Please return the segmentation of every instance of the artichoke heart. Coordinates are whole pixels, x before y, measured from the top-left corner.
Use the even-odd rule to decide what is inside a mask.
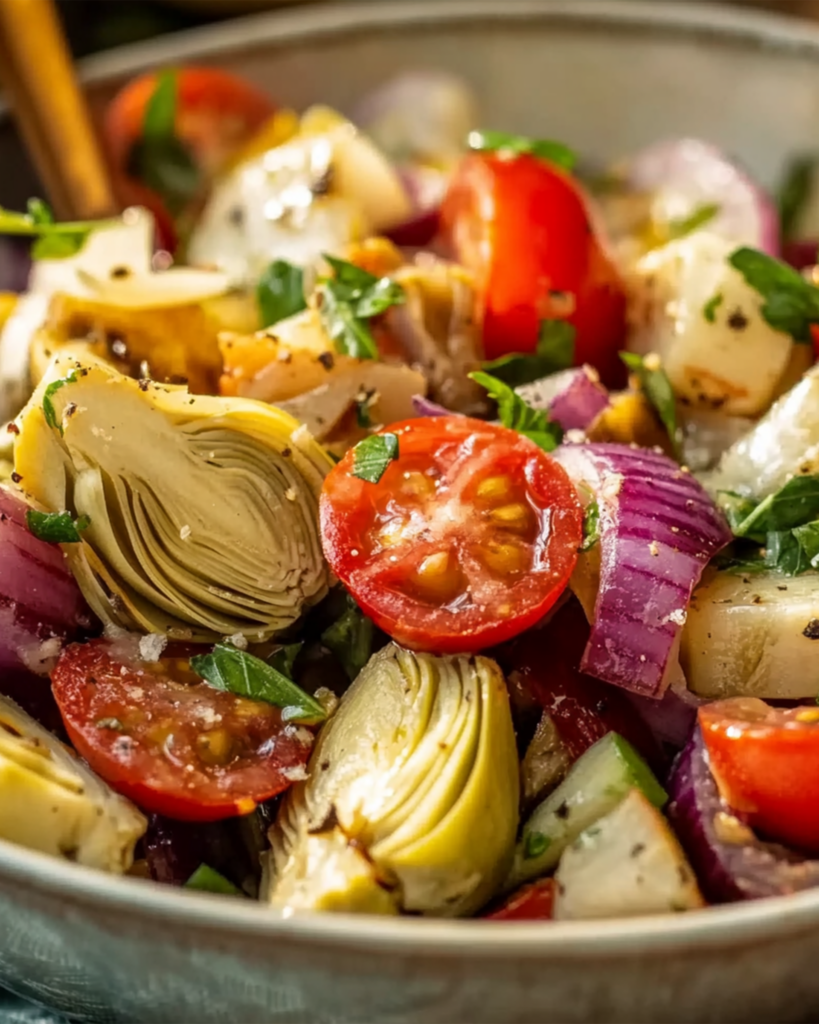
[[[14,468],[27,495],[47,511],[63,511],[91,519],[79,543],[65,545],[69,564],[87,601],[105,624],[203,642],[237,634],[264,641],[288,626],[328,591],[328,572],[322,556],[318,531],[317,499],[324,475],[333,464],[304,427],[281,410],[249,400],[190,395],[187,389],[128,379],[97,359],[76,360],[58,355],[18,420]]]
[[[320,734],[310,762],[308,779],[290,789],[270,834],[273,862],[265,896],[274,907],[315,910],[330,903],[336,909],[386,912],[388,908],[371,897],[373,882],[388,891],[400,910],[438,916],[465,916],[478,910],[496,891],[510,862],[517,827],[520,783],[514,733],[505,681],[495,662],[482,657],[439,657],[406,651],[391,643],[372,658],[340,702],[339,710]],[[371,870],[368,886],[360,856],[346,865],[339,850],[348,845],[365,854]],[[338,871],[347,871],[346,897],[339,887]],[[313,841],[320,837],[326,839],[323,849]]]
[[[54,737],[11,701],[0,697],[0,838],[57,857],[62,857],[99,870],[121,874],[131,868],[135,844],[145,831],[148,822],[136,808],[95,776]]]

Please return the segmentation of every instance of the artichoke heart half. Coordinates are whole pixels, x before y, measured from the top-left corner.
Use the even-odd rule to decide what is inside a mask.
[[[99,870],[121,874],[131,868],[135,844],[146,830],[147,820],[130,802],[115,793],[94,775],[53,736],[11,701],[0,697],[0,838],[58,857],[62,857]]]
[[[519,770],[505,679],[494,661],[481,657],[441,657],[411,652],[390,644],[372,658],[340,702],[339,710],[321,732],[310,761],[308,779],[290,789],[270,834],[272,863],[263,897],[278,908],[387,912],[395,909],[437,916],[463,916],[475,912],[494,894],[510,862],[518,822]],[[346,861],[339,851],[350,846],[358,855]],[[338,874],[347,870],[346,890]]]
[[[248,400],[189,395],[187,389],[128,379],[99,360],[57,357],[17,422],[15,469],[24,492],[47,511],[67,511],[91,519],[79,543],[65,545],[68,562],[88,603],[104,623],[203,642],[238,634],[263,641],[288,626],[328,591],[328,572],[322,556],[318,530],[317,498],[324,476],[333,463],[303,426],[279,409]]]

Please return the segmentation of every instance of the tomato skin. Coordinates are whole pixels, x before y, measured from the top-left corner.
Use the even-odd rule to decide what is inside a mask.
[[[553,916],[553,908],[556,885],[554,878],[544,878],[524,886],[510,895],[498,909],[484,915],[484,919],[500,921],[518,921],[551,920]]]
[[[96,640],[64,649],[52,674],[52,687],[67,733],[75,748],[101,778],[144,810],[178,820],[206,822],[252,812],[256,804],[273,797],[290,785],[286,770],[305,766],[311,747],[302,731],[283,725],[279,709],[219,691],[200,681],[174,658],[148,664],[121,655],[108,640]],[[215,758],[213,742],[229,742],[229,753]]]
[[[819,707],[776,708],[754,698],[733,698],[701,707],[698,716],[712,771],[724,800],[752,826],[770,837],[812,853],[819,853]]]
[[[543,627],[529,631],[515,641],[503,658],[504,665],[516,674],[516,685],[532,693],[540,706],[549,714],[571,761],[575,761],[596,742],[609,732],[616,732],[628,740],[656,771],[667,768],[667,760],[654,737],[623,692],[581,672],[579,667],[590,629],[582,608],[576,600],[570,600],[558,610]]]
[[[367,615],[397,642],[412,649],[444,653],[470,653],[506,641],[540,620],[564,590],[576,562],[582,531],[583,513],[574,488],[563,468],[532,442],[510,429],[461,416],[412,419],[383,430],[399,437],[400,457],[390,462],[377,485],[353,476],[356,453],[351,449],[326,477],[320,501],[320,522],[325,555],[331,567]],[[427,558],[443,554],[447,565],[442,584],[453,588],[431,594],[419,590],[418,575]],[[496,508],[521,510],[525,527],[516,533],[497,525]],[[503,573],[491,568],[492,554],[501,543],[516,559],[516,569]],[[478,489],[486,480],[503,480],[508,487],[496,501],[478,496]],[[398,522],[400,540],[381,540]]]
[[[594,364],[607,384],[619,384],[625,377],[618,355],[626,334],[626,300],[623,285],[590,221],[586,197],[578,183],[569,174],[543,160],[525,154],[509,158],[493,153],[476,153],[464,157],[456,171],[442,207],[441,218],[444,234],[458,261],[474,271],[483,300],[483,339],[486,358],[493,359],[511,352],[534,352],[542,319],[567,319],[576,327],[575,362]]]

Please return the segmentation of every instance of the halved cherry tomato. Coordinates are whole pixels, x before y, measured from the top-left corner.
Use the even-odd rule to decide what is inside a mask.
[[[193,674],[184,659],[166,659],[153,663],[126,660],[109,641],[98,640],[65,648],[52,674],[53,691],[71,742],[98,775],[144,810],[182,820],[210,821],[251,812],[257,803],[271,798],[290,785],[289,770],[304,766],[311,750],[304,730],[283,725],[279,709],[268,704],[251,701],[214,689]]]
[[[510,895],[499,908],[483,916],[487,920],[527,921],[538,920],[552,920],[556,884],[554,878],[545,878],[524,886]]]
[[[531,155],[506,156],[492,153],[476,153],[463,158],[454,176],[440,215],[445,234],[459,261],[475,272],[483,303],[483,338],[486,357],[493,359],[511,352],[532,353],[537,346],[540,322],[545,319],[566,319],[576,327],[575,362],[593,364],[607,383],[617,384],[624,376],[618,356],[625,334],[625,293],[617,270],[606,254],[590,220],[587,202],[578,183],[567,172]]]
[[[440,652],[472,652],[508,639],[537,622],[561,594],[575,565],[582,527],[582,513],[574,487],[562,467],[526,438],[511,429],[460,416],[415,419],[394,425],[383,431],[398,436],[400,451],[376,484],[355,477],[357,451],[352,448],[326,478],[319,506],[324,551],[330,565],[367,615],[395,640],[410,648]]]
[[[819,853],[819,707],[777,708],[755,698],[735,698],[702,706],[698,715],[712,771],[724,800],[750,824],[770,837],[814,853]]]
[[[544,627],[526,632],[512,644],[502,660],[517,676],[516,682],[522,689],[531,691],[543,710],[549,714],[571,761],[575,761],[591,746],[609,732],[615,732],[625,737],[647,760],[653,768],[660,770],[667,768],[667,760],[651,732],[624,692],[582,673],[578,667],[589,636],[589,626],[582,608],[576,600],[571,600],[559,609]]]

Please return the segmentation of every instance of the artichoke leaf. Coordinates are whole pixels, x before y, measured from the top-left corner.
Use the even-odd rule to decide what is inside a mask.
[[[311,883],[307,871],[309,839],[334,831],[365,853],[381,886],[390,889],[401,910],[439,916],[465,916],[479,909],[497,889],[509,864],[518,821],[519,776],[514,734],[504,678],[495,663],[486,658],[444,657],[408,652],[391,643],[372,658],[342,699],[334,718],[322,730],[311,758],[308,779],[290,788],[270,835],[275,871],[271,873],[265,896],[273,906],[286,907],[298,890],[300,908],[316,907],[323,897],[320,885],[310,902]],[[355,910],[356,872],[352,872],[349,909]],[[314,853],[310,869],[317,878],[323,873]]]
[[[328,578],[318,535],[317,500],[323,478],[332,463],[305,428],[281,410],[249,400],[190,395],[186,388],[132,381],[98,359],[75,360],[58,355],[16,423],[15,470],[28,497],[48,511],[68,510],[91,519],[80,543],[65,546],[70,566],[90,606],[105,624],[206,642],[237,634],[265,641],[287,627],[327,592]],[[51,414],[44,415],[44,398]],[[54,382],[68,380],[56,390]]]
[[[147,821],[136,808],[95,776],[52,735],[12,702],[0,696],[0,838],[57,857],[62,857],[99,870],[121,874],[131,868],[135,843],[145,832]]]

